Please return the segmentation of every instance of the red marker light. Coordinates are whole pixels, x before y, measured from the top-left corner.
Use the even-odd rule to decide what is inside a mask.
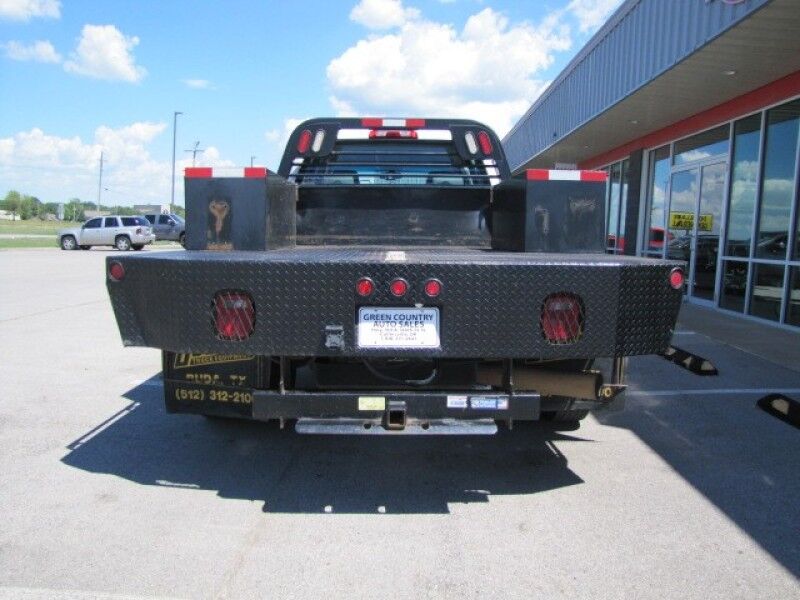
[[[368,278],[362,278],[357,282],[356,287],[356,291],[359,296],[365,297],[371,295],[374,291],[374,284],[372,280]]]
[[[304,130],[300,135],[298,139],[297,146],[297,151],[302,154],[306,153],[309,149],[311,142],[312,138],[312,134],[310,130]]]
[[[490,137],[486,131],[480,131],[477,136],[479,144],[483,153],[487,155],[491,155],[493,151],[493,148]]]
[[[682,289],[684,285],[685,281],[685,276],[683,271],[680,267],[676,267],[670,272],[669,281],[671,287],[676,290]]]
[[[122,264],[115,261],[110,264],[108,273],[111,280],[116,281],[121,281],[125,276],[125,270]]]
[[[430,279],[425,283],[424,288],[425,294],[430,297],[437,297],[441,293],[442,287],[441,282],[435,279]]]
[[[396,297],[402,297],[407,293],[408,289],[408,283],[403,279],[399,278],[392,281],[390,285],[390,292]]]

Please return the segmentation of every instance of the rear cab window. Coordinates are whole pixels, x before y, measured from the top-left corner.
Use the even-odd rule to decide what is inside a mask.
[[[303,185],[325,185],[450,186],[490,187],[490,177],[496,177],[496,169],[477,160],[464,160],[457,152],[453,143],[446,140],[405,140],[399,141],[371,140],[367,141],[340,139],[335,144],[330,154],[324,157],[305,159],[292,171],[297,183]]]

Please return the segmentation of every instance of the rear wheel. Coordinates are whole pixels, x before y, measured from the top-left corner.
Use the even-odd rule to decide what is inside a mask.
[[[181,246],[185,247],[185,233],[181,233],[179,237],[179,242]]]
[[[63,250],[76,250],[78,246],[75,237],[71,235],[66,235],[61,238],[60,245]]]
[[[144,245],[142,244],[133,244],[132,247],[135,251],[139,251],[143,249]]]
[[[128,251],[131,247],[131,241],[127,236],[121,235],[116,238],[114,245],[116,249],[122,251]]]

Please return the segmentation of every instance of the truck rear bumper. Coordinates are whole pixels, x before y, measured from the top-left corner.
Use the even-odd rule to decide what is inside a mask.
[[[124,345],[156,347],[174,352],[199,352],[277,356],[493,358],[530,358],[553,359],[604,357],[658,353],[668,346],[683,294],[669,286],[669,271],[683,263],[621,256],[517,253],[448,248],[392,250],[373,248],[298,247],[290,249],[259,252],[223,252],[195,251],[109,257],[108,263],[121,262],[126,276],[121,280],[108,279],[108,288]],[[356,322],[360,307],[434,307],[440,316],[440,346],[421,348],[368,348],[359,346]],[[231,290],[242,291],[251,297],[256,310],[252,334],[241,342],[219,339],[212,319],[215,293]],[[540,318],[544,301],[550,294],[571,293],[582,300],[582,334],[571,343],[553,344],[544,337]],[[366,276],[375,283],[375,291],[367,299],[356,295],[355,283]],[[391,295],[388,284],[398,277],[407,280],[410,291],[400,299]],[[441,295],[433,299],[424,295],[424,282],[434,278],[442,283]]]

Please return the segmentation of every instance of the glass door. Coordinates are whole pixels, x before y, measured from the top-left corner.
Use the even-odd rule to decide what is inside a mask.
[[[726,163],[715,163],[700,167],[700,194],[694,221],[695,246],[693,256],[690,293],[693,297],[712,302],[715,298],[715,292],[720,244],[720,236],[724,199]]]
[[[671,179],[667,237],[667,258],[686,261],[688,272],[686,294],[701,301],[713,302],[715,297],[722,216],[724,201],[726,162],[717,162],[673,172]]]

